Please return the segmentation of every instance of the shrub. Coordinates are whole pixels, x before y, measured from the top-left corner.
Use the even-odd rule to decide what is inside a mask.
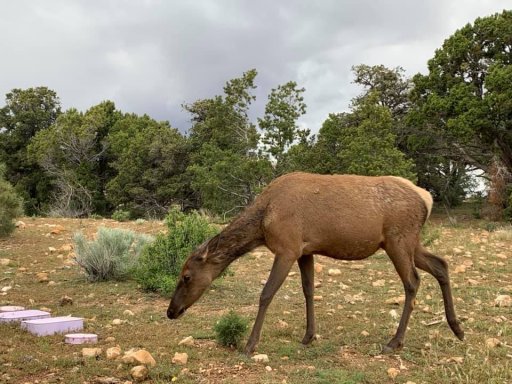
[[[173,206],[165,220],[168,229],[168,233],[158,235],[153,243],[144,248],[139,261],[135,274],[136,279],[144,290],[154,291],[159,292],[166,296],[170,295],[173,291],[176,285],[176,279],[181,271],[182,265],[192,250],[209,238],[217,233],[218,229],[209,223],[208,219],[195,212],[186,215]]]
[[[152,241],[152,236],[137,234],[129,230],[113,229],[104,227],[100,227],[97,233],[96,240],[88,241],[82,233],[75,233],[74,238],[76,255],[75,259],[77,263],[86,273],[88,280],[93,281],[120,280],[127,278],[133,272],[142,249],[146,244]]]
[[[23,212],[22,207],[22,200],[16,193],[14,189],[4,178],[4,166],[0,163],[0,237],[5,237],[11,234],[15,228],[14,220],[16,217],[21,216]]]
[[[423,226],[421,234],[422,242],[424,246],[428,246],[432,245],[435,241],[439,239],[441,234],[441,229],[439,226],[435,226],[428,224],[424,226]]]
[[[115,211],[114,211],[111,216],[112,219],[117,221],[122,222],[130,220],[130,213],[131,212],[119,209]]]
[[[232,347],[238,347],[248,328],[248,323],[247,319],[243,318],[231,310],[229,313],[221,317],[221,319],[215,324],[214,329],[216,336],[217,341],[221,344],[225,346]]]

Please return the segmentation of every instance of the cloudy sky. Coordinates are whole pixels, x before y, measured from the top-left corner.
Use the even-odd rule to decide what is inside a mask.
[[[11,88],[25,88],[44,85],[56,91],[64,108],[75,107],[83,111],[105,99],[114,100],[118,108],[125,112],[146,113],[158,120],[167,120],[184,132],[189,126],[189,117],[181,108],[182,104],[221,93],[225,82],[252,68],[258,69],[256,100],[252,115],[261,114],[269,91],[279,84],[292,80],[306,88],[305,99],[309,110],[300,123],[316,131],[329,113],[347,110],[350,101],[360,90],[352,83],[351,66],[363,63],[371,65],[383,64],[389,67],[402,66],[409,75],[426,71],[426,63],[443,41],[457,29],[480,16],[486,16],[510,7],[509,0],[254,0],[44,0],[0,0],[0,94],[2,98]]]

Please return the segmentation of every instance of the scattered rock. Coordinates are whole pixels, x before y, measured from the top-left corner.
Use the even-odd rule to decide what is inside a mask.
[[[364,330],[361,332],[361,334],[362,336],[367,337],[370,335],[369,332],[368,332]]]
[[[400,372],[400,370],[392,367],[387,370],[387,376],[393,380],[397,377]]]
[[[462,254],[464,251],[461,249],[456,247],[455,246],[452,250],[454,254]]]
[[[115,346],[115,347],[108,348],[106,352],[106,356],[108,360],[113,360],[117,358],[121,355],[121,349],[119,346]]]
[[[57,235],[58,235],[62,232],[66,230],[65,229],[64,227],[60,225],[56,225],[51,231],[50,234]]]
[[[72,251],[73,247],[73,245],[71,244],[65,244],[61,246],[58,250],[60,252],[68,252]]]
[[[453,273],[456,274],[461,273],[465,273],[466,271],[466,265],[457,265],[454,270]]]
[[[186,353],[182,353],[176,352],[173,358],[172,357],[172,362],[173,364],[182,365],[186,365],[188,361],[188,354]]]
[[[110,342],[115,342],[116,339],[114,338],[116,337],[110,336],[106,338],[105,341],[105,342],[112,343]]]
[[[403,295],[388,299],[384,302],[387,304],[399,305],[404,303],[405,301],[405,296]]]
[[[12,286],[5,286],[1,288],[1,292],[5,293],[12,289]]]
[[[0,258],[0,265],[2,266],[6,266],[10,264],[11,260],[7,258]]]
[[[251,357],[252,360],[258,363],[268,363],[269,361],[268,355],[264,354],[257,354]]]
[[[265,366],[265,370],[268,372],[271,372],[272,370],[273,369],[269,366]]]
[[[178,344],[179,346],[183,345],[188,346],[193,346],[194,344],[194,338],[192,336],[188,336],[181,340]]]
[[[128,316],[134,316],[134,313],[130,310],[128,309],[124,311],[123,314],[123,315]]]
[[[389,315],[395,320],[398,319],[398,315],[399,316],[397,311],[394,309],[393,309],[389,311]]]
[[[512,305],[512,300],[511,296],[507,295],[498,295],[495,300],[495,306],[500,307],[511,307]]]
[[[36,273],[36,277],[38,281],[38,282],[42,283],[45,282],[49,282],[48,273],[44,272],[38,272],[40,273]]]
[[[341,270],[337,268],[333,268],[328,270],[328,275],[331,276],[337,276],[341,275]]]
[[[319,274],[322,273],[323,269],[323,265],[318,263],[316,263],[314,268],[315,272]]]
[[[292,271],[288,273],[288,276],[291,277],[297,275],[297,272],[296,271]]]
[[[288,323],[280,319],[278,319],[278,327],[283,329],[288,327]]]
[[[485,342],[487,348],[491,349],[494,348],[501,346],[502,344],[500,340],[495,338],[487,338]]]
[[[119,325],[123,324],[123,320],[119,319],[115,319],[112,321],[112,325]]]
[[[372,281],[372,286],[375,287],[383,287],[385,284],[385,280],[384,280],[380,279],[382,280],[377,280],[373,282]]]
[[[100,348],[82,348],[82,356],[86,358],[95,358],[101,355],[102,353],[102,349]]]
[[[62,297],[61,298],[59,301],[59,305],[62,306],[72,305],[73,303],[73,299],[70,297],[66,295]]]
[[[147,350],[141,349],[142,350],[135,351],[131,350],[124,353],[126,354],[122,357],[122,362],[126,364],[141,364],[148,365],[152,367],[156,366],[156,362],[152,356]]]
[[[323,300],[323,297],[320,295],[316,295],[313,297],[314,301],[319,301]]]
[[[140,366],[136,366],[131,369],[130,374],[134,380],[138,381],[144,381],[148,376],[149,372],[146,366],[142,365],[138,365]]]
[[[18,228],[21,229],[25,229],[26,227],[26,226],[25,222],[21,221],[16,221],[15,225],[17,229]]]
[[[48,247],[48,251],[51,253],[55,253],[57,251],[55,247]]]
[[[56,282],[54,281],[49,281],[48,284],[50,286],[55,286],[56,284]]]

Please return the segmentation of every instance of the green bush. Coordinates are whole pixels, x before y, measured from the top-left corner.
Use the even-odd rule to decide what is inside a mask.
[[[115,229],[100,227],[97,233],[96,239],[88,242],[82,233],[76,233],[74,237],[76,258],[75,259],[77,263],[86,273],[88,280],[93,281],[122,280],[128,277],[133,271],[137,263],[140,253],[144,246],[152,241],[152,237],[147,235],[137,234],[129,230]]]
[[[232,347],[238,347],[248,328],[248,323],[247,319],[243,318],[231,310],[229,313],[221,317],[221,319],[215,324],[214,329],[216,336],[217,341],[221,344],[225,346]]]
[[[4,178],[5,167],[0,163],[0,237],[5,237],[9,235],[14,231],[15,227],[14,219],[23,214],[22,205],[22,200],[16,193],[14,189]]]
[[[421,234],[422,242],[424,246],[428,246],[432,245],[435,241],[439,239],[441,234],[441,227],[437,226],[434,226],[430,224],[425,224],[427,225],[423,226]]]
[[[120,222],[129,221],[130,219],[130,213],[131,212],[119,209],[115,211],[114,211],[111,216],[112,219]]]
[[[144,290],[159,292],[166,296],[170,295],[173,291],[176,285],[176,279],[181,271],[182,265],[192,250],[209,238],[216,234],[218,230],[215,226],[210,224],[208,219],[196,212],[186,215],[177,208],[172,208],[165,220],[168,230],[167,234],[159,234],[156,238],[154,242],[145,247],[141,255],[135,274],[136,279]]]

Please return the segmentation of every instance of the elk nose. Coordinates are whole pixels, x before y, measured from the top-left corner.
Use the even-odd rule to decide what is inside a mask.
[[[170,319],[175,319],[176,317],[174,310],[170,308],[168,308],[167,313],[167,317]]]

